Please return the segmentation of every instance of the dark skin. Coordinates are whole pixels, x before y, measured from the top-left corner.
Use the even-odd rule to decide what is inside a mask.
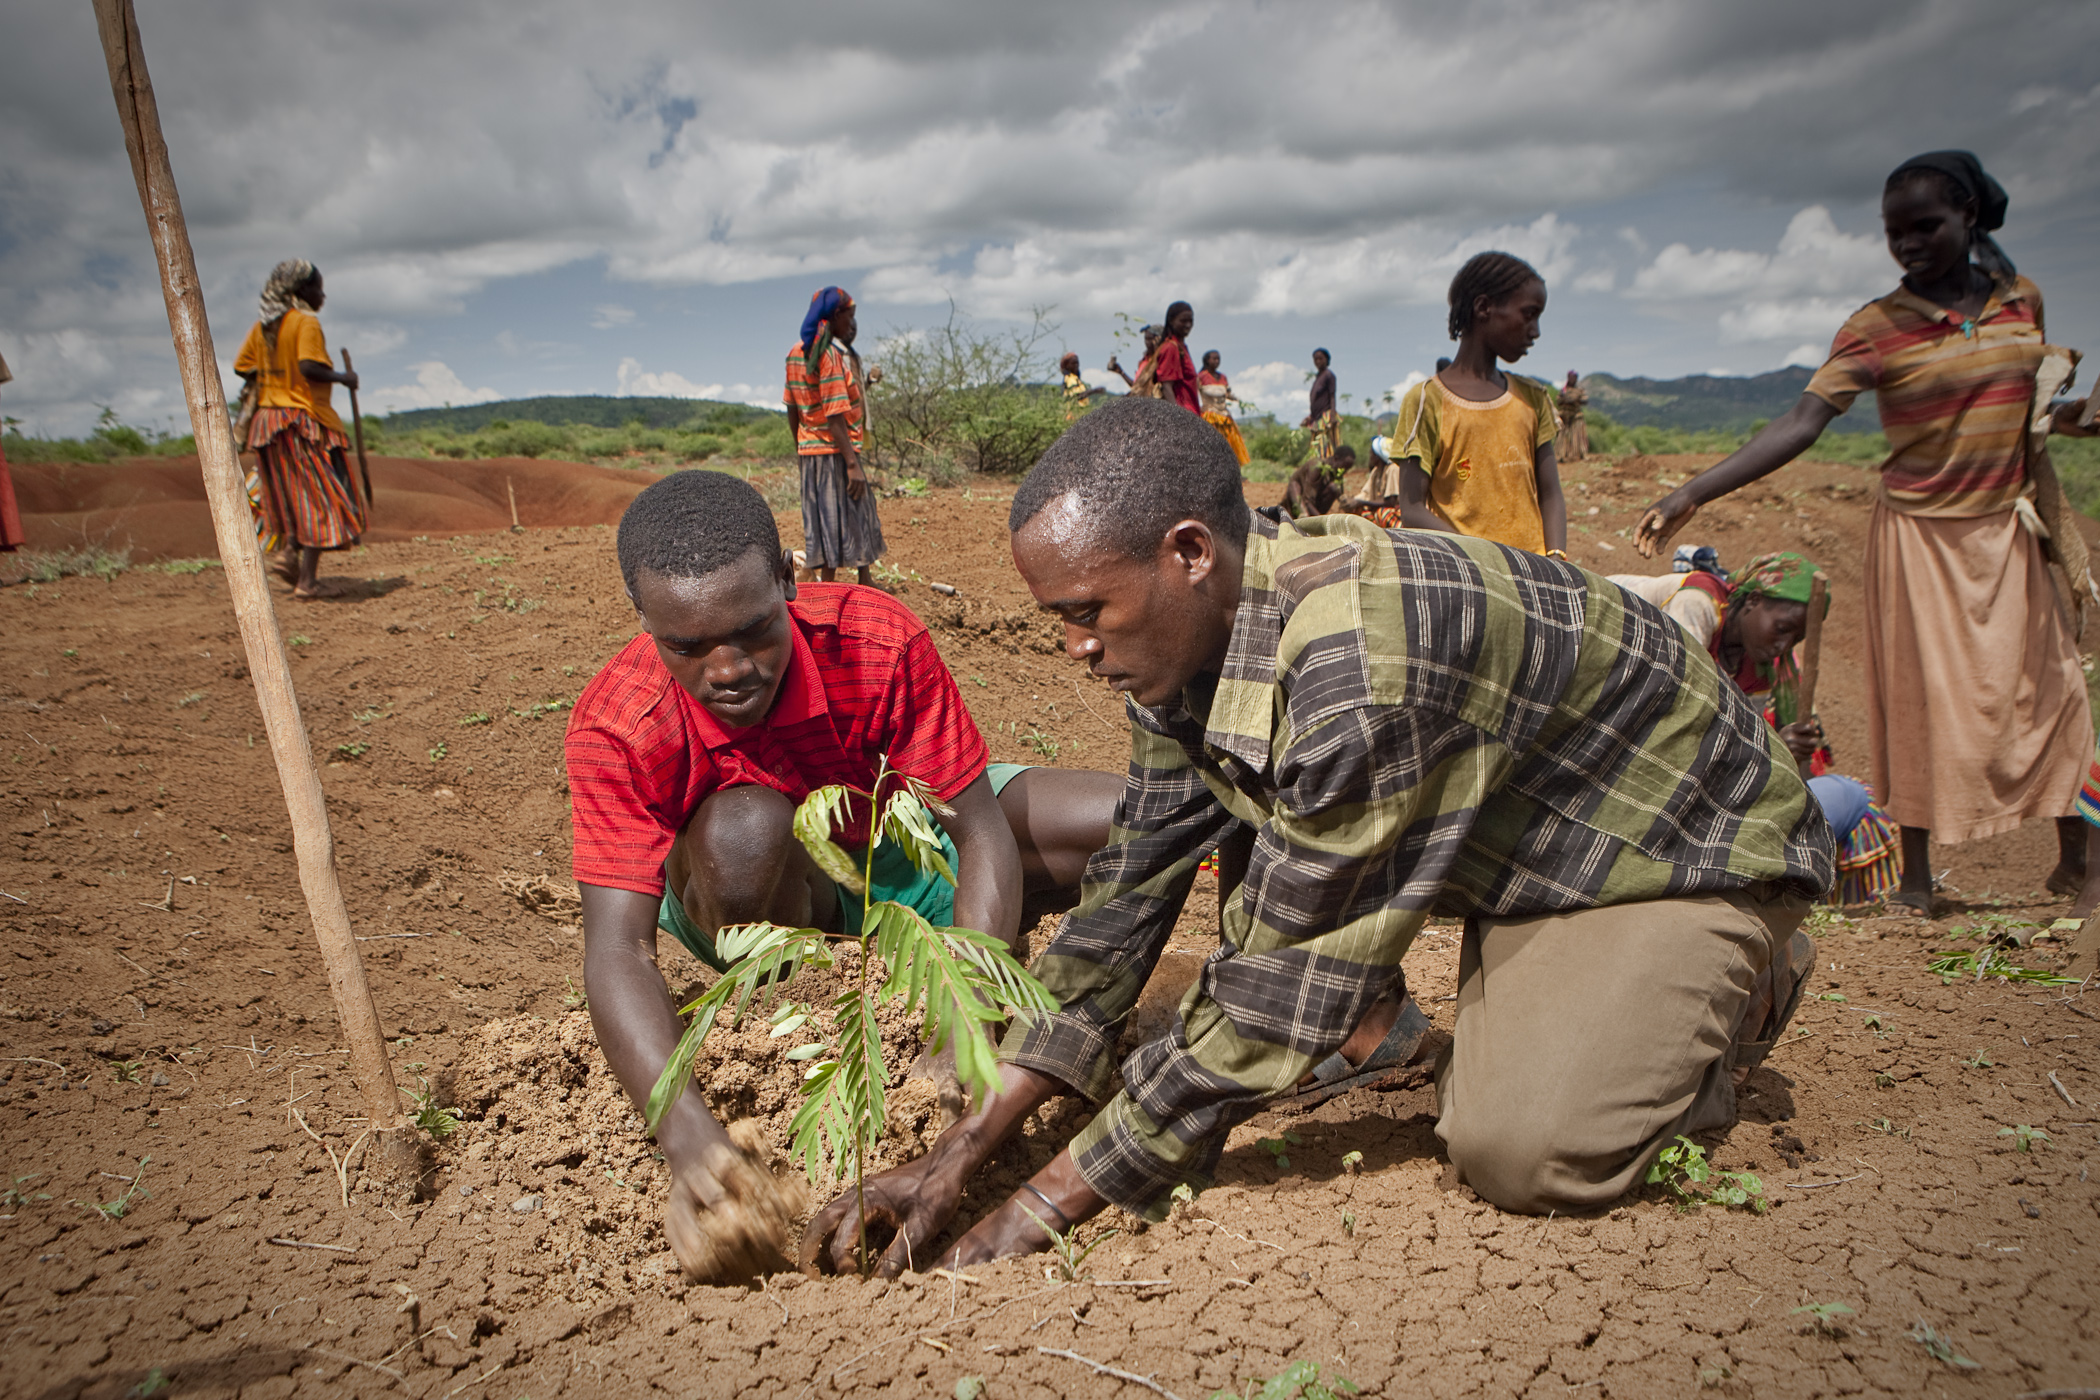
[[[293,586],[295,596],[306,598],[337,596],[341,591],[337,586],[320,582],[317,575],[318,563],[322,550],[312,547],[302,547],[288,540],[282,555],[272,562],[272,571]],[[314,383],[342,385],[353,392],[361,386],[358,376],[348,371],[338,371],[324,361],[301,360],[298,367],[305,378]],[[326,300],[324,279],[318,270],[295,293],[318,314]],[[256,376],[253,372],[242,375],[244,380],[253,381]]]
[[[1329,368],[1330,358],[1325,352],[1315,351],[1312,360],[1316,373],[1323,373]],[[1300,427],[1309,428],[1314,425],[1313,415],[1309,414],[1301,420]]]
[[[771,712],[792,662],[792,623],[786,604],[795,594],[791,556],[756,552],[697,580],[642,573],[632,601],[667,670],[719,723],[735,730],[758,725]],[[1076,887],[1087,856],[1104,843],[1121,780],[1112,775],[1032,771],[995,796],[982,775],[952,801],[954,816],[936,816],[960,853],[955,921],[1016,942],[1024,898],[1030,890]],[[791,832],[794,803],[771,788],[724,788],[703,801],[679,834],[667,863],[667,881],[704,932],[758,920],[837,930],[836,888],[817,871]],[[585,985],[598,1042],[632,1102],[641,1110],[683,1030],[656,960],[657,896],[581,883]],[[737,1151],[698,1093],[682,1093],[656,1134],[674,1179],[666,1206],[666,1233],[675,1252],[688,1264],[699,1257],[700,1216],[726,1201],[725,1174]]]
[[[1077,353],[1066,353],[1062,358],[1060,364],[1061,374],[1080,374],[1080,361]],[[1084,397],[1090,399],[1107,392],[1105,388],[1098,386],[1086,388]]]
[[[1497,302],[1485,296],[1475,297],[1471,324],[1460,335],[1457,357],[1435,377],[1455,397],[1475,403],[1491,402],[1509,391],[1508,379],[1497,364],[1523,359],[1540,336],[1539,321],[1548,300],[1543,282],[1535,278]],[[1534,468],[1546,550],[1565,553],[1567,528],[1565,500],[1553,445],[1549,442],[1534,449]],[[1417,456],[1402,459],[1411,469],[1401,472],[1400,504],[1403,524],[1409,528],[1454,532],[1452,526],[1434,511],[1429,495],[1430,477]]]
[[[1341,497],[1338,479],[1355,466],[1355,450],[1345,445],[1336,454],[1333,468],[1316,458],[1303,464],[1295,471],[1287,484],[1283,504],[1293,518],[1329,514]]]
[[[857,502],[865,495],[868,485],[857,448],[853,445],[850,425],[843,414],[828,419],[828,432],[836,452],[845,466],[848,497]],[[838,308],[830,318],[833,340],[850,349],[857,335],[857,319],[855,307]],[[791,433],[798,433],[801,419],[798,407],[791,403],[786,405]],[[815,571],[820,582],[834,582],[837,571],[835,567],[826,566]],[[872,583],[871,566],[858,566],[856,581],[865,586]],[[874,382],[879,376],[871,371],[870,381]]]
[[[1720,666],[1725,675],[1735,676],[1745,660],[1768,664],[1791,650],[1806,636],[1807,604],[1755,595],[1732,604],[1721,629]],[[1779,728],[1780,736],[1798,763],[1805,763],[1825,741],[1821,723],[1813,717]]]
[[[1148,326],[1143,333],[1144,354],[1141,363],[1141,369],[1145,360],[1149,361],[1156,352],[1161,338],[1159,330]],[[1128,386],[1135,388],[1135,382],[1132,376],[1120,366],[1117,358],[1112,354],[1106,366],[1109,371],[1122,377]]]
[[[1066,655],[1086,665],[1091,676],[1146,706],[1159,705],[1180,694],[1199,673],[1221,669],[1237,609],[1244,559],[1241,541],[1221,538],[1199,519],[1170,525],[1152,559],[1134,558],[1093,539],[1071,497],[1047,505],[1013,537],[1014,560],[1038,603],[1064,623]],[[867,1223],[897,1232],[875,1269],[884,1278],[934,1261],[928,1250],[954,1216],[966,1183],[1037,1108],[1070,1087],[1039,1071],[1005,1063],[1001,1091],[943,1133],[924,1157],[866,1180]],[[938,1263],[955,1268],[1042,1249],[1049,1242],[1043,1225],[1059,1225],[1032,1192],[1020,1191],[977,1223]],[[846,1272],[856,1264],[859,1230],[854,1194],[848,1191],[814,1218],[801,1243],[803,1265]],[[1073,1224],[1091,1218],[1107,1204],[1081,1177],[1067,1149],[1030,1181]],[[1399,1006],[1389,999],[1374,1007],[1340,1051],[1353,1065],[1366,1059],[1387,1033]]]
[[[1976,206],[1950,204],[1940,181],[1919,178],[1898,184],[1883,195],[1882,214],[1888,248],[1903,272],[1902,285],[1916,295],[1966,319],[1982,314],[1993,290],[1989,277],[1969,261]],[[1644,557],[1657,556],[1702,506],[1771,474],[1810,448],[1839,413],[1833,404],[1805,392],[1793,407],[1723,461],[1650,505],[1634,538]],[[1903,879],[1893,901],[1929,915],[1933,912],[1930,828],[1901,827]],[[2060,892],[2081,891],[2089,873],[2085,824],[2076,816],[2057,818],[2060,860],[2047,887]],[[2096,429],[2079,425],[2084,399],[2055,406],[2053,431],[2070,436],[2091,436]]]

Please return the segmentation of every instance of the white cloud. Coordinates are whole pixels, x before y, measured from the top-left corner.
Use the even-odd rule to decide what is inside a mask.
[[[431,360],[409,366],[416,375],[415,384],[379,388],[371,391],[371,401],[379,411],[388,412],[410,409],[452,406],[492,401],[504,396],[494,388],[474,388],[467,386],[453,370],[443,362]]]
[[[1607,293],[1613,290],[1616,284],[1616,270],[1609,267],[1601,267],[1587,270],[1577,275],[1571,285],[1575,291],[1589,293]]]
[[[1236,370],[1231,366],[1225,366],[1235,394],[1246,404],[1252,404],[1256,411],[1272,415],[1282,422],[1295,423],[1306,414],[1308,381],[1312,373],[1309,360],[1300,364],[1277,360]]]
[[[1431,376],[1427,372],[1416,370],[1410,372],[1400,381],[1392,386],[1390,392],[1395,409],[1406,393],[1415,386],[1426,382]]]
[[[591,324],[592,328],[602,330],[625,326],[634,322],[637,313],[632,309],[621,305],[608,303],[597,306]]]
[[[1812,342],[1807,342],[1797,346],[1786,354],[1782,362],[1785,366],[1797,366],[1813,368],[1819,367],[1827,357],[1827,349]]]
[[[1709,247],[1695,252],[1685,243],[1672,243],[1636,273],[1624,295],[1645,303],[1687,305],[1731,302],[1715,314],[1721,344],[1752,344],[1831,336],[1851,312],[1886,289],[1895,274],[1881,238],[1841,232],[1827,208],[1817,205],[1796,212],[1773,252]]]
[[[638,359],[627,357],[619,361],[616,393],[622,396],[691,398],[745,403],[751,406],[782,410],[778,392],[768,399],[759,387],[746,383],[696,383],[675,372],[646,372]]]

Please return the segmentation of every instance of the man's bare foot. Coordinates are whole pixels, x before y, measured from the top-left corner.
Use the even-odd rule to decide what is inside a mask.
[[[2090,876],[2086,870],[2075,867],[2069,863],[2060,863],[2045,880],[2045,889],[2048,893],[2060,896],[2077,896],[2083,899],[2083,890]]]
[[[316,579],[309,585],[303,587],[295,586],[293,596],[306,600],[332,599],[347,596],[349,590],[335,580]]]
[[[267,569],[270,574],[289,585],[296,587],[299,580],[297,560],[293,557],[280,554],[271,556],[267,559]]]

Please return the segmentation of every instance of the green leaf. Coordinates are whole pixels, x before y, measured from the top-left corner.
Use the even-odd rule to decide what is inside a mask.
[[[806,1014],[792,1014],[786,1020],[776,1023],[770,1033],[771,1038],[779,1038],[792,1034],[803,1027],[811,1018]]]
[[[943,851],[940,838],[927,809],[911,787],[907,787],[891,794],[873,840],[878,845],[885,839],[895,842],[922,873],[938,874],[951,885],[955,884],[954,872]]]
[[[813,791],[798,807],[793,823],[793,832],[822,872],[856,895],[866,895],[866,881],[861,871],[843,849],[829,838],[850,813],[851,790],[841,785],[830,785]]]
[[[795,1048],[786,1053],[786,1059],[793,1062],[798,1062],[811,1059],[823,1053],[827,1048],[823,1042],[813,1042]]]
[[[703,1042],[725,1006],[735,999],[738,1019],[759,983],[771,977],[776,969],[787,968],[790,975],[808,962],[829,965],[830,954],[820,931],[763,923],[735,926],[722,930],[717,939],[717,952],[732,965],[730,971],[681,1012],[692,1018],[650,1093],[644,1112],[648,1130],[653,1134],[691,1080],[692,1070]],[[778,996],[788,977],[773,981],[771,996]]]

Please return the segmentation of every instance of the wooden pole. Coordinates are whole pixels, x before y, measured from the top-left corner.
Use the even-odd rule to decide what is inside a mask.
[[[382,1133],[401,1124],[400,1104],[379,1017],[366,980],[338,879],[325,802],[269,594],[230,426],[197,272],[144,59],[132,0],[92,0],[118,113],[157,259],[169,320],[227,582],[290,816],[300,877],[367,1118]]]
[[[367,526],[371,521],[374,503],[371,478],[362,431],[361,416],[356,388],[352,387],[348,391],[353,418],[354,443],[362,476],[367,514]],[[354,374],[350,353],[345,347],[343,354],[345,372]]]
[[[1820,647],[1824,616],[1827,605],[1827,578],[1819,569],[1812,576],[1811,593],[1802,648],[1802,659],[1797,689],[1796,721],[1805,722],[1813,719],[1820,660]],[[1810,773],[1811,764],[1804,761],[1799,767],[1804,777]]]

